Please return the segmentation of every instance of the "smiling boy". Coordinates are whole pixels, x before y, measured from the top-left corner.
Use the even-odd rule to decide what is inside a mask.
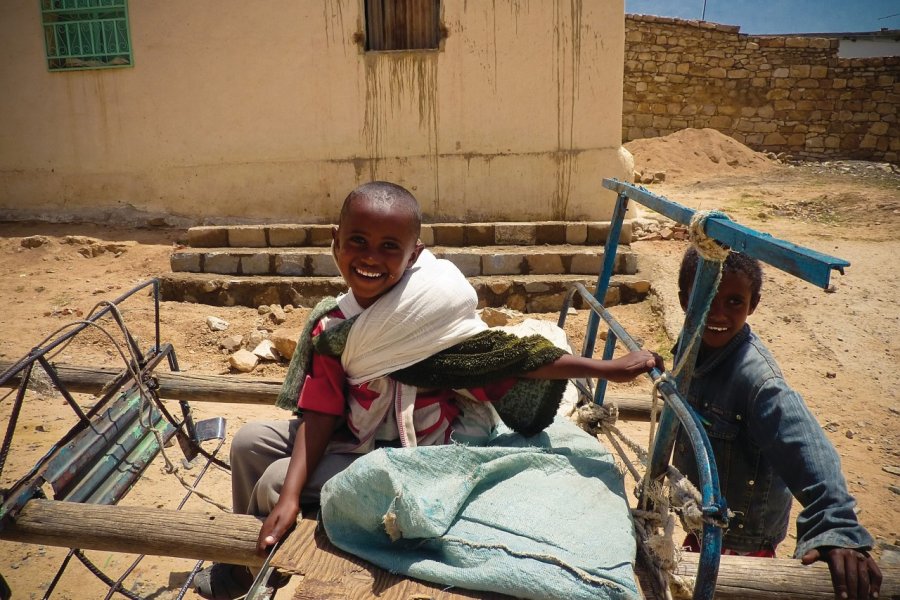
[[[707,317],[701,345],[687,399],[702,418],[713,449],[723,494],[733,515],[723,539],[723,553],[771,557],[787,532],[792,496],[804,506],[797,519],[797,544],[795,554],[806,565],[821,559],[828,564],[836,598],[877,598],[881,582],[881,571],[868,553],[874,540],[858,522],[840,466],[839,456],[798,394],[788,386],[773,356],[745,322],[758,306],[761,296],[762,272],[758,260],[732,250],[723,264],[722,278]],[[687,306],[698,263],[698,252],[692,247],[684,254],[679,274],[679,299],[684,310]],[[697,485],[698,479],[688,440],[681,431],[675,444],[674,464]],[[684,543],[689,550],[700,551],[697,537],[692,533]]]
[[[412,196],[402,188],[385,182],[377,182],[360,187],[350,194],[344,204],[340,215],[339,226],[332,230],[334,256],[340,272],[360,307],[367,308],[398,282],[403,273],[415,263],[424,246],[419,241],[422,216],[418,204]]]

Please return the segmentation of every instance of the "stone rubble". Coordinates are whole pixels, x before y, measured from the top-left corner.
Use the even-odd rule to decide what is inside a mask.
[[[262,360],[278,362],[280,358],[273,343],[270,339],[263,339],[251,352]]]
[[[223,331],[228,329],[229,323],[223,319],[215,316],[208,316],[206,320],[206,324],[211,331]]]
[[[259,359],[256,355],[249,351],[244,349],[240,349],[231,355],[228,360],[230,367],[234,370],[241,373],[249,373],[257,366]]]

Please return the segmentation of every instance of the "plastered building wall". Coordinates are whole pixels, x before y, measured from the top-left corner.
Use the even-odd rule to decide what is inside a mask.
[[[157,215],[194,222],[334,222],[344,196],[359,183],[374,179],[392,180],[414,190],[430,222],[608,219],[616,197],[600,187],[602,177],[626,177],[632,168],[621,149],[624,1],[538,0],[443,0],[441,22],[447,33],[439,50],[364,53],[363,0],[282,0],[249,4],[242,0],[130,0],[129,14],[134,66],[122,69],[48,72],[37,0],[9,0],[0,24],[6,50],[0,73],[0,213],[6,217],[112,219]]]
[[[755,149],[783,153],[799,158],[840,158],[900,162],[900,57],[840,59],[837,55],[839,39],[742,35],[734,26],[641,15],[627,15],[626,32],[623,137],[626,141],[639,138],[662,136],[684,128],[713,128]]]

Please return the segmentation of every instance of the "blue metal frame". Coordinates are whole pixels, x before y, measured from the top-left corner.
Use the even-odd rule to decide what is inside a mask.
[[[701,553],[693,599],[711,599],[714,595],[722,543],[722,527],[727,526],[727,507],[721,496],[715,460],[708,438],[697,414],[683,399],[690,385],[699,345],[687,343],[705,327],[705,316],[717,291],[717,281],[721,263],[701,258],[690,297],[674,363],[683,365],[673,385],[666,380],[658,386],[666,401],[661,415],[648,474],[651,479],[658,479],[666,473],[679,423],[683,428],[692,445],[699,470],[704,523],[701,539]],[[571,291],[564,304],[558,324],[562,326],[573,295],[578,291],[592,308],[582,352],[582,356],[592,356],[600,317],[610,325],[602,358],[611,359],[618,338],[632,351],[639,348],[601,304],[607,292],[612,274],[620,235],[629,200],[633,200],[682,224],[689,225],[696,211],[631,184],[612,179],[603,179],[603,186],[618,193],[609,235],[604,246],[604,260],[593,297],[579,284]],[[746,254],[822,288],[828,288],[832,269],[842,272],[850,263],[845,260],[804,248],[742,226],[721,215],[707,217],[704,226],[705,234],[724,246]],[[603,405],[607,382],[602,380],[597,383],[593,401]],[[655,370],[650,375],[654,380],[661,375]]]

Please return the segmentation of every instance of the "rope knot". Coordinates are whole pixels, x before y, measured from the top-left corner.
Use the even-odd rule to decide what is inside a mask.
[[[698,254],[706,260],[720,262],[724,261],[727,257],[730,250],[719,243],[705,233],[706,220],[711,217],[716,217],[729,219],[728,215],[722,211],[716,210],[701,211],[697,210],[694,214],[689,225],[689,238],[692,244],[697,250]]]
[[[605,405],[601,405],[594,402],[590,402],[576,408],[575,420],[577,425],[590,434],[595,436],[608,430],[617,423],[618,413],[618,408],[615,404]]]

